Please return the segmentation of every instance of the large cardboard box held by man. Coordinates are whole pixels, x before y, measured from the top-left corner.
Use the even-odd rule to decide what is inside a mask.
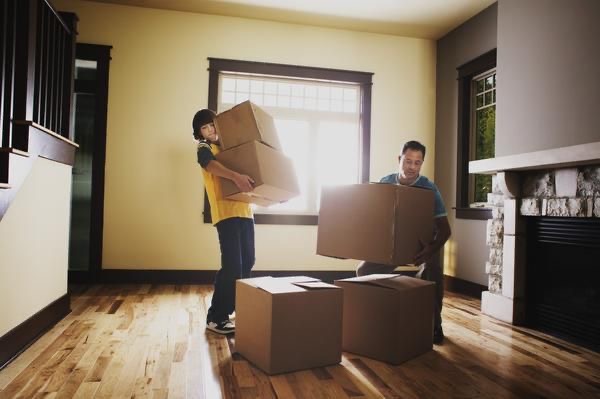
[[[334,257],[361,260],[390,265],[404,265],[413,263],[414,256],[423,248],[423,244],[430,242],[433,238],[434,192],[426,189],[388,184],[373,183],[326,187],[322,191],[318,225],[317,254]]]
[[[433,342],[433,320],[435,289],[435,283],[410,277],[393,274],[376,274],[367,276],[338,280],[334,283],[343,288],[344,295],[343,308],[343,350],[393,364],[399,364],[432,350]]]
[[[241,192],[230,179],[220,178],[223,197],[238,201],[256,203],[263,206],[279,203],[297,196],[300,192],[294,168],[291,160],[282,153],[262,143],[256,141],[252,141],[221,152],[215,158],[228,168],[250,176],[255,181],[253,191],[247,193]]]
[[[271,147],[281,151],[281,146],[273,118],[264,110],[249,101],[245,101],[237,105],[232,108],[217,115],[214,122],[223,150],[229,149],[254,140],[262,142]]]
[[[236,319],[235,350],[259,368],[269,374],[275,374],[336,364],[341,361],[342,319],[342,288],[315,279],[301,276],[283,278],[263,277],[237,280],[236,285]]]

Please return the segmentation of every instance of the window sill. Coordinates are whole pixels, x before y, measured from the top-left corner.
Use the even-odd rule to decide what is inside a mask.
[[[483,220],[492,219],[492,210],[489,208],[452,208],[455,209],[457,219]]]
[[[270,214],[255,214],[254,216],[255,224],[262,224],[285,225],[318,225],[318,215],[292,215]]]

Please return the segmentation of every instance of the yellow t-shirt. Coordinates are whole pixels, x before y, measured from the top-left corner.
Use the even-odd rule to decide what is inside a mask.
[[[213,225],[225,219],[235,217],[248,218],[253,219],[253,213],[249,203],[224,199],[222,194],[220,178],[206,171],[204,167],[202,169],[205,186],[209,201],[211,210],[211,217]],[[219,146],[202,140],[198,145],[198,152],[207,149],[215,156],[220,152]]]

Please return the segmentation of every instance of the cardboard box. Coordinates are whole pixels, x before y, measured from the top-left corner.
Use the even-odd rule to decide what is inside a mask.
[[[222,197],[238,201],[255,203],[265,206],[282,202],[297,196],[300,192],[292,161],[282,153],[257,141],[252,141],[216,154],[216,159],[225,166],[239,173],[247,174],[255,180],[254,191],[248,193],[240,192],[236,185],[229,179],[221,178]]]
[[[214,123],[223,149],[229,149],[248,142],[256,140],[280,151],[281,147],[273,119],[267,112],[249,101],[245,101],[237,105],[232,108],[217,115]]]
[[[338,287],[305,276],[280,278],[264,277],[237,280],[236,285],[236,321],[235,350],[267,374],[275,374],[336,364],[341,361],[342,321],[342,307],[343,291]]]
[[[375,183],[348,185],[324,188],[322,192],[318,224],[317,254],[334,257],[362,260],[383,264],[402,265],[413,263],[414,256],[422,249],[424,243],[430,242],[433,238],[434,193],[430,190],[414,187]]]
[[[338,280],[334,283],[343,288],[344,295],[343,308],[343,350],[393,364],[399,364],[432,350],[433,342],[433,321],[435,290],[435,283],[410,277],[393,274],[376,274],[367,276]]]

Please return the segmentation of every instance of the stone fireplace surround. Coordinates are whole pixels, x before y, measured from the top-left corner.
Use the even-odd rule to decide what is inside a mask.
[[[493,218],[487,221],[486,242],[490,249],[489,258],[485,265],[488,276],[488,290],[482,293],[481,308],[483,313],[512,324],[523,324],[525,317],[525,305],[524,301],[525,287],[524,275],[525,267],[525,216],[600,217],[600,142],[585,144],[469,162],[469,170],[470,174],[493,174],[493,192],[488,195],[488,206],[492,208]]]

